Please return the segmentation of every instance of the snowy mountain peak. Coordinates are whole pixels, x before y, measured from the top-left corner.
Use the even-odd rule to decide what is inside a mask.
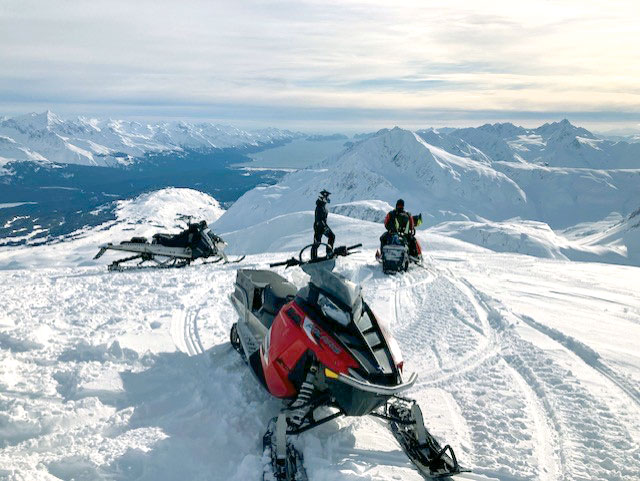
[[[508,122],[504,123],[485,124],[479,127],[478,126],[478,130],[492,134],[502,138],[507,138],[516,136],[524,133],[527,131],[522,127],[520,127]]]
[[[400,196],[407,202],[407,209],[415,213],[424,212],[425,223],[435,223],[445,218],[465,219],[476,215],[503,218],[513,217],[526,203],[526,196],[520,188],[503,174],[481,163],[452,154],[439,147],[429,144],[414,132],[395,127],[381,130],[310,170],[298,171],[287,176],[277,185],[257,188],[241,197],[220,220],[216,227],[225,231],[237,230],[248,224],[259,223],[278,216],[313,209],[318,190],[323,187],[333,193],[332,202],[336,204],[377,200],[393,205]]]
[[[534,129],[534,132],[546,138],[553,140],[560,140],[570,138],[574,138],[578,136],[586,138],[596,138],[592,133],[582,127],[578,127],[570,123],[566,118],[558,122],[546,123],[542,126]]]
[[[249,132],[234,127],[202,122],[191,124],[185,121],[165,122],[150,124],[116,119],[102,120],[94,118],[79,117],[75,120],[64,120],[49,110],[42,113],[32,113],[0,121],[0,134],[19,143],[19,148],[32,151],[52,162],[103,166],[126,165],[150,152],[182,151],[186,149],[204,151],[212,149],[241,148],[249,146],[272,145],[279,142],[285,142],[302,136],[302,134],[276,129],[265,129]],[[3,158],[10,160],[24,160],[22,155],[7,155]]]
[[[56,126],[63,123],[62,119],[54,113],[49,110],[41,113],[32,113],[22,116],[14,118],[17,123],[22,126],[37,130],[50,130]]]
[[[30,131],[35,131],[50,130],[56,126],[62,124],[64,121],[51,111],[48,110],[41,113],[31,113],[7,119],[1,122],[0,126],[4,127],[13,128],[23,133]]]

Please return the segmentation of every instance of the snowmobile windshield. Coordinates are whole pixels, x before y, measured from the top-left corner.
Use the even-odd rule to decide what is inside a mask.
[[[311,276],[311,283],[333,300],[343,305],[351,310],[359,301],[361,304],[361,287],[343,276],[325,268],[317,264],[306,264],[304,271]]]
[[[337,322],[345,327],[348,326],[351,320],[351,313],[346,311],[342,309],[334,302],[328,297],[321,293],[320,293],[318,297],[318,305],[323,314],[327,317]]]
[[[405,242],[403,238],[398,234],[393,234],[391,237],[389,244],[392,245],[398,245],[402,246],[405,245]]]
[[[211,252],[215,252],[216,249],[215,244],[215,240],[212,233],[209,228],[206,228],[201,231],[202,236],[201,236],[207,246],[210,250]]]

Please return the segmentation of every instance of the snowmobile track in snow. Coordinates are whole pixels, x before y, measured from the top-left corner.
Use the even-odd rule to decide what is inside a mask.
[[[201,296],[199,301],[194,304],[189,306],[182,312],[176,313],[172,319],[171,328],[171,334],[177,348],[190,356],[194,356],[204,353],[205,349],[201,340],[198,328],[198,317],[201,307],[203,296]]]
[[[601,362],[598,354],[587,346],[573,338],[565,335],[554,329],[539,323],[530,317],[522,315],[518,318],[534,329],[549,337],[562,345],[581,359],[588,365],[597,371],[614,384],[622,391],[638,406],[640,406],[640,392],[629,382],[617,374],[610,368]]]
[[[611,382],[630,396],[632,401],[637,404],[636,398],[621,386],[618,379],[610,377],[606,371],[602,372],[594,362],[599,363],[597,354],[584,345],[564,335],[525,316],[517,316],[504,308],[500,303],[468,284],[476,296],[488,309],[492,326],[498,333],[501,346],[501,356],[512,370],[516,382],[521,385],[536,427],[535,434],[547,442],[546,449],[537,455],[541,461],[539,476],[550,475],[543,479],[582,479],[586,465],[600,479],[618,480],[635,479],[640,475],[640,463],[632,461],[632,452],[637,451],[637,444],[624,416],[616,418],[605,400],[597,398],[585,388],[578,375],[570,371],[519,334],[504,316],[505,312],[559,344],[572,356],[578,357],[573,363],[578,373],[580,362],[602,374]],[[612,460],[609,452],[603,455],[602,448],[610,444],[630,453],[628,461],[622,458]],[[555,467],[551,461],[555,458]]]
[[[439,357],[437,346],[432,346],[438,366],[436,372],[420,381],[416,387],[423,388],[428,386],[441,387],[448,391],[455,392],[451,387],[453,379],[465,378],[478,380],[471,384],[492,385],[492,377],[496,375],[504,377],[513,392],[513,400],[522,399],[523,409],[514,411],[516,424],[502,435],[525,440],[533,438],[531,455],[535,458],[536,467],[528,465],[531,475],[542,481],[551,481],[564,478],[566,462],[555,433],[561,426],[551,405],[546,399],[538,397],[538,390],[531,386],[531,380],[510,364],[505,357],[505,346],[496,317],[501,315],[487,303],[484,298],[472,285],[450,273],[437,269],[426,279],[416,279],[407,286],[407,278],[397,282],[394,299],[396,320],[409,315],[403,312],[403,287],[407,287],[415,298],[424,305],[425,312],[435,309],[435,317],[430,321],[439,325],[450,315],[445,309],[438,315],[442,308],[429,303],[434,300],[426,293],[420,292],[424,284],[435,283],[433,288],[456,302],[465,302],[454,307],[455,320],[460,322],[460,327],[468,328],[468,339],[476,339],[474,347],[468,352],[459,348],[461,358],[452,360],[449,354],[448,365]],[[479,469],[483,474],[500,476],[502,474],[489,469]],[[525,428],[527,424],[533,425],[533,433],[529,434]],[[492,441],[486,447],[487,451],[496,441]],[[480,424],[477,430],[487,429]],[[496,372],[487,377],[485,373]],[[477,410],[477,405],[472,408]]]

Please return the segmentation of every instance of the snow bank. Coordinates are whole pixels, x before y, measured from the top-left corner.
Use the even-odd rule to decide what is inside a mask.
[[[555,232],[546,223],[519,219],[512,219],[508,221],[498,222],[486,221],[478,222],[446,222],[429,229],[428,232],[452,237],[487,248],[496,252],[507,252],[524,254],[543,258],[616,263],[626,264],[632,261],[614,246],[606,245],[592,245],[570,240]]]
[[[235,254],[253,254],[267,252],[283,252],[298,251],[303,247],[313,242],[313,232],[314,212],[307,211],[281,215],[248,227],[234,231],[221,233],[222,237],[228,242],[229,246],[227,252]],[[353,219],[342,215],[329,214],[329,223],[336,236],[336,245],[362,243],[367,247],[377,247],[380,235],[384,232],[384,227],[378,223]],[[326,237],[322,240],[326,243]]]
[[[376,200],[363,200],[333,205],[329,204],[329,211],[338,214],[358,219],[379,223],[383,222],[387,213],[394,208],[387,202]]]
[[[175,228],[178,216],[183,215],[193,216],[195,220],[204,219],[212,223],[224,214],[224,210],[217,200],[207,194],[193,189],[175,188],[168,188],[143,194],[131,200],[118,201],[116,211],[118,222],[131,225],[136,224],[151,224],[155,227],[170,228]]]

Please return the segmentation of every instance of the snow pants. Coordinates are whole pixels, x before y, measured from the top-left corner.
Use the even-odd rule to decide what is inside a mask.
[[[335,241],[335,236],[331,229],[329,228],[327,224],[314,224],[314,239],[311,251],[311,258],[314,259],[318,257],[318,248],[322,240],[323,235],[327,237],[327,243],[332,249]],[[327,254],[329,253],[329,249],[327,249]]]

